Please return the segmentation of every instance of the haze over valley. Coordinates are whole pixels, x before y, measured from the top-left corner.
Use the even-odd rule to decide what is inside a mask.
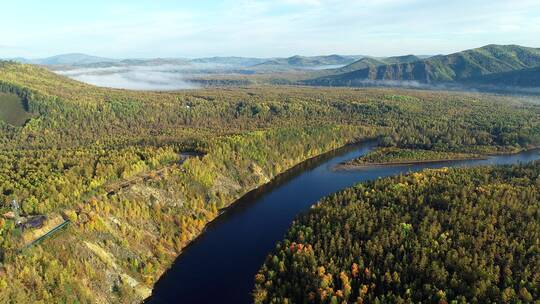
[[[511,45],[489,45],[482,47],[446,55],[410,55],[386,57],[377,57],[361,55],[350,56],[334,55],[309,57],[297,56],[286,58],[262,58],[220,57],[189,59],[182,58],[130,59],[112,59],[80,54],[69,54],[34,60],[21,58],[13,59],[19,62],[42,65],[61,75],[96,86],[137,90],[177,90],[213,86],[261,84],[275,84],[364,87],[369,86],[403,87],[427,89],[473,90],[497,92],[534,94],[540,92],[540,83],[536,73],[540,65],[540,49]]]
[[[18,58],[12,59],[19,62],[42,65],[62,75],[97,86],[139,90],[169,90],[188,89],[198,87],[200,80],[216,76],[237,78],[246,77],[250,81],[247,75],[274,75],[280,73],[311,75],[313,71],[344,67],[365,56],[345,56],[335,55],[311,57],[295,56],[288,58],[254,58],[232,57],[220,57],[189,59],[160,58],[152,59],[117,59],[104,58],[82,54],[67,54],[40,59],[30,59]]]

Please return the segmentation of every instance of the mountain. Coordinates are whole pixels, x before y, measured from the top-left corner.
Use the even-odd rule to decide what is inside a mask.
[[[276,58],[262,63],[254,66],[254,68],[261,69],[270,69],[268,70],[277,69],[301,69],[318,68],[330,66],[341,66],[350,64],[357,60],[363,56],[343,56],[339,55],[317,56],[309,57],[296,55],[292,57],[286,58]]]
[[[20,57],[10,59],[17,62],[43,65],[60,66],[95,67],[138,65],[162,65],[166,64],[181,65],[198,64],[225,65],[241,67],[246,67],[256,65],[267,61],[269,59],[237,57],[216,57],[189,59],[183,58],[168,58],[114,59],[87,55],[85,54],[65,54],[39,59],[29,59]]]
[[[492,74],[474,78],[470,79],[472,83],[485,84],[500,86],[513,87],[540,87],[540,67],[533,68],[514,71]]]
[[[190,63],[190,59],[176,58],[153,58],[151,59],[124,59],[118,62],[119,63],[123,65],[139,65],[143,66],[150,65],[148,66],[155,65],[163,65],[167,64],[174,65],[185,65]]]
[[[417,60],[413,57],[408,57],[414,61],[397,62],[392,64],[362,66],[358,64],[360,69],[336,75],[326,76],[306,81],[307,84],[326,85],[354,85],[361,84],[366,81],[415,81],[423,83],[446,82],[455,82],[466,83],[470,80],[493,74],[523,70],[540,66],[540,49],[524,47],[515,45],[489,45],[479,48],[460,52],[448,55],[441,55]]]
[[[388,64],[381,59],[379,59],[371,57],[365,57],[346,66],[333,70],[338,73],[336,74],[350,72],[363,69],[375,67]]]
[[[106,62],[114,62],[119,60],[113,59],[94,56],[78,53],[72,53],[68,54],[58,55],[54,56],[40,59],[28,60],[28,63],[43,65],[79,65],[92,64]]]
[[[418,61],[422,59],[418,56],[412,55],[406,55],[404,56],[400,56],[380,58],[372,57],[366,57],[352,63],[342,68],[336,69],[336,72],[346,73],[367,68],[372,68],[385,65],[391,64],[395,64],[408,63]]]
[[[176,64],[176,65],[183,64],[189,64],[190,59],[176,58],[162,58],[140,59],[114,59],[89,55],[78,53],[71,54],[58,55],[50,57],[37,59],[30,59],[19,57],[9,59],[21,63],[23,63],[50,66],[54,69],[58,68],[62,69],[71,66],[79,68],[81,67],[86,68],[121,66],[138,65],[153,65]]]
[[[205,64],[213,64],[222,65],[239,66],[247,67],[265,63],[268,59],[257,58],[241,57],[209,57],[207,58],[200,58],[190,60],[194,63]]]
[[[114,67],[137,66],[167,65],[183,65],[187,66],[191,65],[196,68],[232,68],[246,68],[265,71],[270,70],[313,69],[318,68],[342,66],[350,64],[363,56],[345,56],[337,55],[306,57],[304,56],[295,56],[287,58],[275,58],[231,57],[211,57],[190,59],[182,58],[168,58],[114,59],[88,55],[79,53],[73,53],[54,56],[40,59],[12,58],[11,60],[22,63],[34,64],[50,66],[54,69],[63,69],[72,67],[81,68],[97,68]]]

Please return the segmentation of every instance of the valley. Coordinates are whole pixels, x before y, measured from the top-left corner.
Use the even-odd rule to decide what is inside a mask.
[[[224,210],[245,194],[305,160],[354,142],[376,137],[383,146],[451,152],[492,153],[524,150],[539,143],[540,107],[511,97],[465,93],[387,89],[316,88],[284,86],[257,86],[203,89],[173,92],[131,91],[95,87],[65,78],[40,67],[6,62],[2,63],[0,75],[3,90],[27,100],[31,118],[19,127],[1,121],[2,134],[0,195],[4,203],[16,199],[21,202],[21,216],[62,214],[72,224],[52,237],[18,255],[21,229],[9,218],[0,219],[1,300],[13,299],[17,302],[57,301],[108,302],[137,302],[143,300],[143,291],[151,289],[180,253]],[[180,154],[194,151],[205,156],[188,159],[180,163]],[[8,203],[0,207],[1,215],[11,210]],[[124,185],[111,193],[108,185]]]
[[[140,0],[52,1],[22,0],[2,2],[0,53],[0,304],[215,304],[476,304],[485,303],[540,304],[540,1],[455,1],[245,0],[161,1]]]
[[[15,60],[21,62],[40,64],[62,75],[97,86],[141,90],[171,90],[254,85],[288,85],[370,87],[376,86],[387,87],[399,87],[432,90],[476,91],[510,94],[538,95],[539,84],[536,70],[540,67],[540,49],[513,45],[487,45],[482,47],[445,55],[409,55],[382,57],[362,55],[296,56],[285,58],[257,58],[231,57],[187,58],[114,59],[78,54],[68,54],[33,60],[21,58]]]

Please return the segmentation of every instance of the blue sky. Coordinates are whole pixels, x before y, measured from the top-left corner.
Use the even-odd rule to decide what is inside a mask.
[[[277,56],[333,54],[361,54],[379,56],[410,54],[433,54],[448,53],[489,44],[518,44],[540,48],[540,0],[534,0],[361,0],[242,0],[208,1],[136,0],[126,1],[20,0],[2,2],[0,57],[42,57],[65,53],[78,52],[101,56],[121,58],[132,57],[171,57],[236,56],[271,57]]]

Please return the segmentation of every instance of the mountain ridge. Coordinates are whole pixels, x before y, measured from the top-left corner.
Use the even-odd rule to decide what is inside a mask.
[[[91,64],[103,62],[115,62],[120,60],[96,56],[79,53],[66,53],[43,58],[33,59],[28,59],[20,57],[13,59],[22,63],[26,63],[44,65],[61,65],[84,64]]]
[[[345,56],[336,54],[320,56],[305,56],[297,55],[289,57],[260,58],[254,57],[228,56],[220,56],[193,58],[170,57],[166,58],[159,57],[153,58],[130,58],[116,59],[96,56],[79,53],[66,53],[43,58],[30,59],[22,57],[8,58],[11,60],[22,63],[43,65],[50,66],[69,65],[78,66],[94,65],[101,66],[108,64],[112,65],[131,64],[172,63],[187,64],[187,63],[202,64],[211,64],[232,65],[242,67],[254,67],[268,65],[275,65],[297,67],[305,67],[321,65],[343,65],[351,63],[364,56]]]
[[[422,83],[453,82],[467,82],[471,79],[484,77],[486,75],[509,72],[533,68],[540,66],[540,49],[513,45],[497,45],[491,44],[483,47],[463,51],[447,55],[439,55],[415,61],[382,65],[374,65],[366,66],[360,69],[336,75],[325,76],[305,81],[306,84],[319,85],[335,85],[339,86],[360,84],[364,81],[414,81]]]
[[[350,64],[364,56],[347,56],[332,54],[333,55],[313,56],[304,56],[296,55],[291,57],[285,58],[275,58],[254,66],[254,68],[263,69],[282,68],[301,68],[318,67],[325,66],[346,65]]]
[[[385,57],[365,57],[358,60],[348,65],[341,68],[335,70],[336,72],[340,72],[344,73],[353,71],[365,68],[374,67],[382,65],[392,64],[399,63],[405,63],[417,61],[421,60],[421,58],[415,55],[410,54],[410,55],[397,56]]]

